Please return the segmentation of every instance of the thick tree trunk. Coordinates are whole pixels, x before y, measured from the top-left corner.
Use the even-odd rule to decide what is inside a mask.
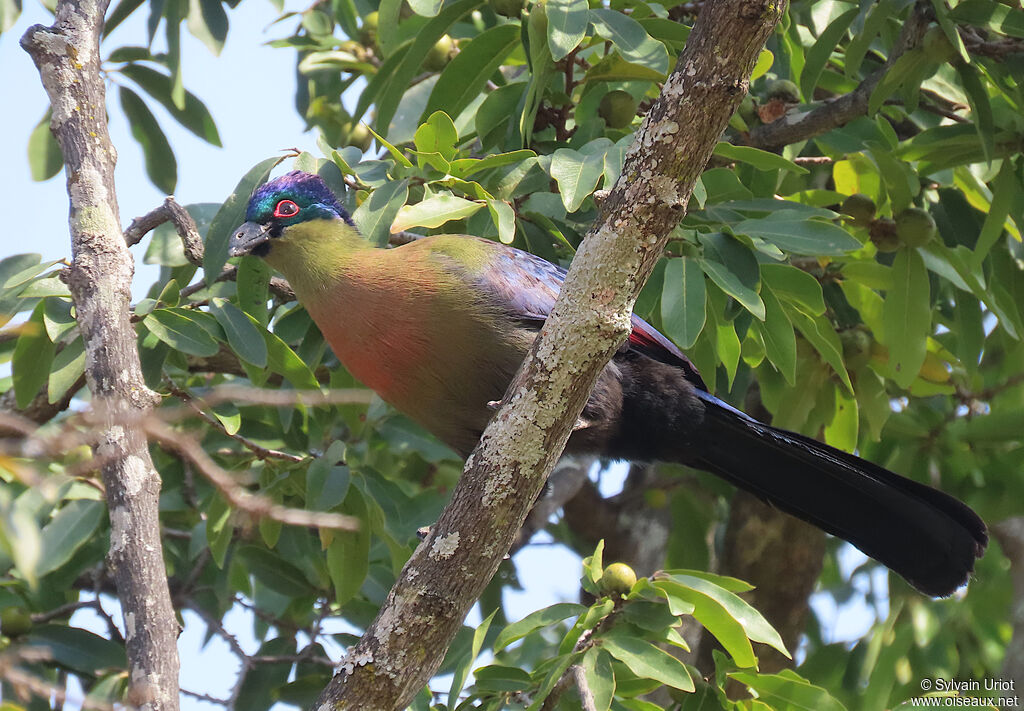
[[[724,0],[706,4],[675,68],[638,131],[617,184],[603,204],[601,216],[581,245],[552,313],[473,454],[446,510],[406,565],[380,613],[316,703],[316,709],[403,709],[439,667],[450,641],[497,568],[564,447],[599,373],[629,332],[631,311],[637,294],[660,257],[670,233],[684,213],[693,188],[727,122],[745,94],[749,76],[764,43],[785,11],[786,0]]]
[[[100,72],[99,41],[108,0],[60,0],[53,27],[32,26],[20,41],[36,64],[52,106],[51,128],[63,152],[69,199],[73,263],[65,275],[73,297],[86,350],[86,380],[92,396],[97,442],[111,524],[111,540],[108,560],[115,577],[123,614],[131,684],[128,702],[147,711],[176,711],[179,707],[177,637],[179,629],[171,603],[162,551],[158,514],[160,479],[151,461],[147,441],[135,423],[152,409],[159,398],[144,385],[133,329],[128,317],[133,264],[120,225],[113,177],[116,154],[107,132],[104,83]]]

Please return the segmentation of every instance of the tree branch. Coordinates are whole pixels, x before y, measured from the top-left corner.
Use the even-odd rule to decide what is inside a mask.
[[[204,253],[204,246],[196,224],[187,210],[176,202],[173,196],[168,196],[163,204],[141,217],[134,219],[124,233],[126,244],[130,246],[139,243],[146,234],[165,222],[170,221],[174,225],[183,245],[184,254],[189,263],[201,267]]]
[[[758,54],[786,7],[785,0],[723,0],[705,5],[674,70],[639,129],[617,184],[603,204],[602,214],[583,241],[552,312],[472,456],[447,508],[405,567],[380,612],[316,704],[316,709],[403,709],[437,669],[454,634],[496,570],[560,454],[602,369],[629,333],[632,305],[684,212],[695,183],[728,120],[743,97]]]
[[[175,711],[179,708],[177,639],[178,625],[170,599],[160,536],[158,501],[161,481],[153,465],[144,435],[135,427],[115,423],[129,413],[144,415],[154,407],[158,397],[145,386],[129,314],[130,287],[134,268],[119,222],[114,180],[115,152],[107,130],[104,82],[100,72],[99,41],[109,0],[58,0],[54,26],[30,26],[20,42],[36,64],[52,108],[51,129],[62,149],[70,204],[70,226],[73,261],[66,279],[73,297],[86,350],[86,379],[95,403],[102,403],[106,415],[98,427],[98,447],[111,523],[111,544],[107,558],[114,574],[124,617],[132,703],[152,711]]]
[[[870,97],[874,89],[900,56],[919,45],[927,29],[928,19],[932,11],[931,4],[925,0],[918,0],[911,10],[910,15],[902,30],[900,37],[883,66],[864,79],[854,91],[826,101],[819,107],[804,113],[795,114],[791,112],[776,121],[758,126],[751,131],[748,145],[764,149],[774,149],[818,136],[867,114]]]

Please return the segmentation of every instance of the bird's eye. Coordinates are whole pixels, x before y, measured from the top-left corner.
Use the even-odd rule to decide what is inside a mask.
[[[295,202],[286,199],[279,202],[276,204],[273,216],[277,218],[287,218],[292,217],[298,214],[300,208]]]

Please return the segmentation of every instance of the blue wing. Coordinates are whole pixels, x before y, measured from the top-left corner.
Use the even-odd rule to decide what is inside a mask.
[[[487,240],[481,240],[489,243],[492,254],[489,267],[478,274],[477,286],[492,295],[502,307],[507,309],[510,316],[528,322],[535,322],[538,329],[552,309],[566,274],[566,270],[528,252]],[[632,331],[629,338],[629,347],[654,359],[681,368],[685,372],[688,380],[701,390],[708,390],[696,367],[670,340],[634,313],[632,317]]]

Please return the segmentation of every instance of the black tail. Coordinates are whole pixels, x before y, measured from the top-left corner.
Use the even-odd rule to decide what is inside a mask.
[[[977,557],[983,555],[988,539],[985,524],[968,506],[943,492],[895,474],[872,463],[806,437],[767,426],[748,417],[704,393],[698,393],[706,411],[697,438],[701,446],[692,448],[686,464],[714,473],[779,508],[849,542],[906,579],[912,586],[931,596],[948,596],[967,581]]]

